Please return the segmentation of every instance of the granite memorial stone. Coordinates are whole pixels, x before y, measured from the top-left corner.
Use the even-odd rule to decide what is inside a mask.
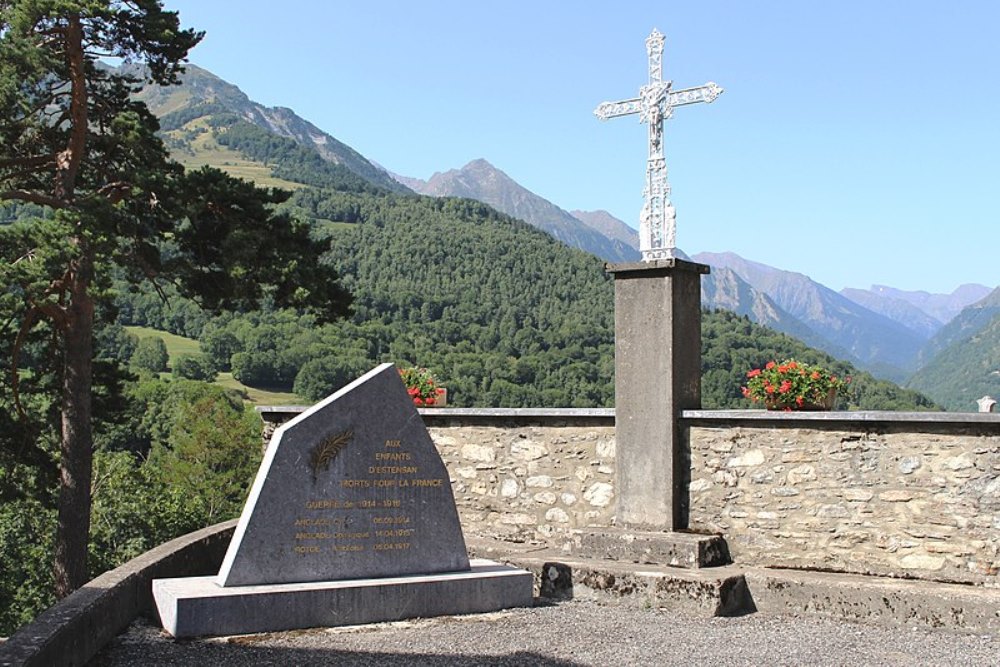
[[[489,561],[469,560],[447,471],[394,366],[383,364],[274,431],[218,576],[153,580],[153,594],[163,627],[176,637],[237,634],[397,620],[406,618],[491,611],[532,604],[532,574]]]
[[[277,430],[270,443],[219,574],[219,583],[224,586],[323,581],[469,570],[469,561],[446,468],[394,367],[387,364],[366,375]]]

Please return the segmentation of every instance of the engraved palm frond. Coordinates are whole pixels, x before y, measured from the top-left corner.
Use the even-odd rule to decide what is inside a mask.
[[[344,431],[344,432],[328,437],[311,449],[310,455],[310,463],[313,474],[313,482],[316,482],[319,472],[328,470],[330,465],[347,445],[353,436],[353,431]]]

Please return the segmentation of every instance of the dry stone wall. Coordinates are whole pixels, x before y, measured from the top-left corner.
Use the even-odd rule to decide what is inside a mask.
[[[591,525],[611,526],[614,510],[615,445],[613,425],[588,424],[564,422],[493,424],[470,425],[459,422],[439,424],[429,423],[429,431],[450,472],[457,505],[466,533],[477,536],[520,542],[540,541],[554,546],[567,547],[572,543],[574,531]]]
[[[811,422],[806,428],[776,419],[765,424],[704,424],[689,427],[692,467],[690,490],[691,528],[723,533],[736,563],[842,571],[1000,586],[1000,430],[996,425],[979,427],[916,427],[912,424],[872,426]]]

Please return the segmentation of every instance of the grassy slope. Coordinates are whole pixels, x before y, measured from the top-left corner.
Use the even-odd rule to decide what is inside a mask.
[[[188,122],[183,128],[166,133],[169,139],[183,140],[184,148],[180,149],[172,145],[171,156],[188,169],[197,169],[206,165],[214,167],[236,177],[251,181],[261,187],[272,187],[290,190],[306,187],[301,184],[273,177],[272,168],[263,163],[247,159],[241,153],[216,143],[214,136],[215,130],[208,125],[205,117]]]
[[[258,388],[250,387],[241,383],[234,378],[231,373],[220,373],[215,383],[224,387],[238,390],[246,396],[249,402],[255,405],[303,405],[309,403],[294,393],[274,391]],[[198,354],[200,350],[198,341],[155,329],[145,327],[129,326],[125,329],[142,339],[157,336],[163,339],[167,349],[170,365],[177,356],[185,354]]]

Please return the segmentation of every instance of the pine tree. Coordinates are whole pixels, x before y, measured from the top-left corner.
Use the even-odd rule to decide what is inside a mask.
[[[58,521],[54,569],[57,595],[63,597],[86,582],[93,450],[93,366],[95,321],[113,266],[136,282],[171,283],[209,308],[252,305],[265,300],[299,307],[318,307],[322,317],[344,314],[350,299],[336,281],[336,274],[319,261],[321,249],[310,241],[307,228],[272,213],[271,205],[286,198],[208,169],[186,174],[168,155],[157,135],[158,121],[131,95],[140,83],[175,84],[188,51],[201,39],[201,33],[180,28],[177,13],[164,10],[159,0],[0,0],[0,202],[17,201],[44,207],[44,217],[0,228],[0,323],[13,323],[13,363],[3,387],[24,422],[26,410],[18,399],[19,363],[26,342],[41,328],[51,327],[60,356]],[[142,66],[115,69],[101,62],[102,57]]]

